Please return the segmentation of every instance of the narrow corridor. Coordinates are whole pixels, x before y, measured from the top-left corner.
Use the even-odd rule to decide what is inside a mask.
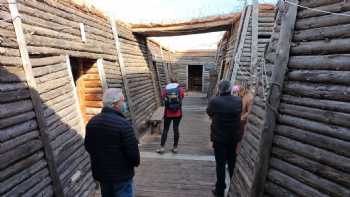
[[[202,196],[200,197],[212,196],[211,192],[215,179],[215,161],[213,156],[209,138],[209,127],[210,121],[205,111],[207,100],[203,95],[190,94],[189,96],[185,97],[183,105],[184,113],[180,128],[180,134],[179,153],[175,155],[170,152],[173,142],[173,132],[170,130],[166,146],[167,153],[160,155],[154,152],[159,147],[160,136],[146,136],[143,138],[141,148],[142,162],[141,166],[137,169],[135,180],[136,192],[136,197],[183,197]]]

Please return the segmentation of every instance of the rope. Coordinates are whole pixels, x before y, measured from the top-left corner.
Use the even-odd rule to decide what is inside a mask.
[[[312,8],[298,4],[291,2],[287,0],[284,0],[285,3],[299,7],[306,9],[312,10],[318,12],[320,12],[333,15],[344,16],[350,17],[350,14],[338,13],[331,12],[315,8]]]

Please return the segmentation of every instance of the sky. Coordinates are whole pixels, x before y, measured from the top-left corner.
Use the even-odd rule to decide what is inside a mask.
[[[167,23],[190,20],[194,18],[197,18],[209,16],[226,14],[234,12],[239,12],[242,8],[245,0],[89,0],[93,5],[103,11],[107,12],[116,18],[123,21],[131,23]],[[193,49],[215,49],[220,39],[222,38],[223,32],[215,32],[211,33],[183,36],[151,38],[158,41],[163,45],[171,49],[179,51]],[[260,0],[259,3],[275,3],[277,0]]]

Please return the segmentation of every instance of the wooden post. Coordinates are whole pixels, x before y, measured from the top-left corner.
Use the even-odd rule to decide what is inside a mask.
[[[53,152],[48,136],[47,130],[48,128],[45,119],[42,107],[42,102],[39,94],[36,89],[37,89],[37,85],[34,77],[32,67],[29,56],[28,52],[21,20],[17,7],[16,0],[8,0],[10,12],[12,18],[18,44],[22,62],[23,67],[25,74],[31,97],[39,129],[40,135],[40,140],[42,141],[45,154],[45,158],[47,162],[51,178],[52,178],[54,194],[58,197],[63,197],[64,193],[63,189],[58,173],[56,164],[54,158]]]
[[[238,70],[239,70],[240,63],[240,59],[243,49],[245,39],[247,34],[249,22],[249,19],[252,11],[252,7],[250,6],[248,6],[244,21],[242,33],[241,39],[236,42],[239,42],[239,46],[236,53],[234,60],[234,66],[233,71],[231,77],[231,82],[234,83],[235,83]]]
[[[103,60],[104,59],[100,58],[97,61],[97,66],[99,74],[99,75],[101,82],[103,92],[104,92],[108,89],[108,85],[106,80],[104,68],[103,64]]]
[[[154,90],[157,106],[158,107],[162,104],[160,102],[161,92],[160,94],[161,88],[159,87],[157,87],[156,82],[156,77],[155,77],[153,72],[151,70],[151,74]],[[147,60],[148,58],[148,63],[150,68],[155,69],[154,71],[157,73],[157,70],[156,65],[153,65],[153,60],[151,52],[149,48],[148,39],[146,38],[147,53],[148,57]]]
[[[263,196],[265,183],[266,178],[268,171],[270,156],[274,134],[273,132],[275,128],[279,104],[280,104],[280,97],[282,93],[282,88],[286,72],[289,59],[289,55],[292,37],[296,20],[297,10],[298,7],[295,5],[288,5],[287,10],[283,15],[281,25],[280,38],[278,43],[278,47],[277,51],[275,64],[272,76],[270,90],[267,100],[266,108],[266,112],[264,120],[264,125],[261,138],[258,156],[258,158],[255,164],[256,169],[252,186],[251,197],[259,197]],[[290,1],[298,5],[299,1],[297,0],[292,0]]]
[[[131,118],[132,118],[132,122],[134,129],[137,129],[135,112],[134,110],[134,106],[131,97],[130,91],[129,91],[127,75],[124,62],[123,55],[121,51],[120,43],[118,33],[116,22],[113,18],[114,17],[110,17],[110,21],[112,29],[113,34],[114,36],[117,53],[118,59],[123,80],[125,91],[129,106],[130,110]],[[135,134],[138,135],[138,132]]]
[[[72,70],[70,60],[69,55],[66,55],[66,61],[67,67],[69,78],[71,82],[71,86],[73,91],[73,95],[75,100],[76,106],[80,121],[81,133],[82,138],[85,130],[85,128],[84,119],[82,113],[80,109],[80,102],[79,97],[78,95],[76,86],[74,82],[74,78],[72,74]]]
[[[258,53],[258,24],[259,10],[259,6],[257,2],[257,0],[254,0],[252,15],[252,36],[251,55],[251,62],[250,75],[250,79],[253,81],[250,81],[251,85],[254,85],[257,75],[257,71]]]

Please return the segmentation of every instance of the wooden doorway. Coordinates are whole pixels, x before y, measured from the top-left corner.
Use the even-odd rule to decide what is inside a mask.
[[[103,91],[102,84],[96,60],[70,57],[70,62],[72,75],[74,80],[74,82],[79,100],[80,108],[83,118],[85,124],[94,116],[99,113],[102,107],[102,101]]]
[[[197,91],[201,92],[203,87],[203,65],[188,65],[188,90],[191,91]]]

